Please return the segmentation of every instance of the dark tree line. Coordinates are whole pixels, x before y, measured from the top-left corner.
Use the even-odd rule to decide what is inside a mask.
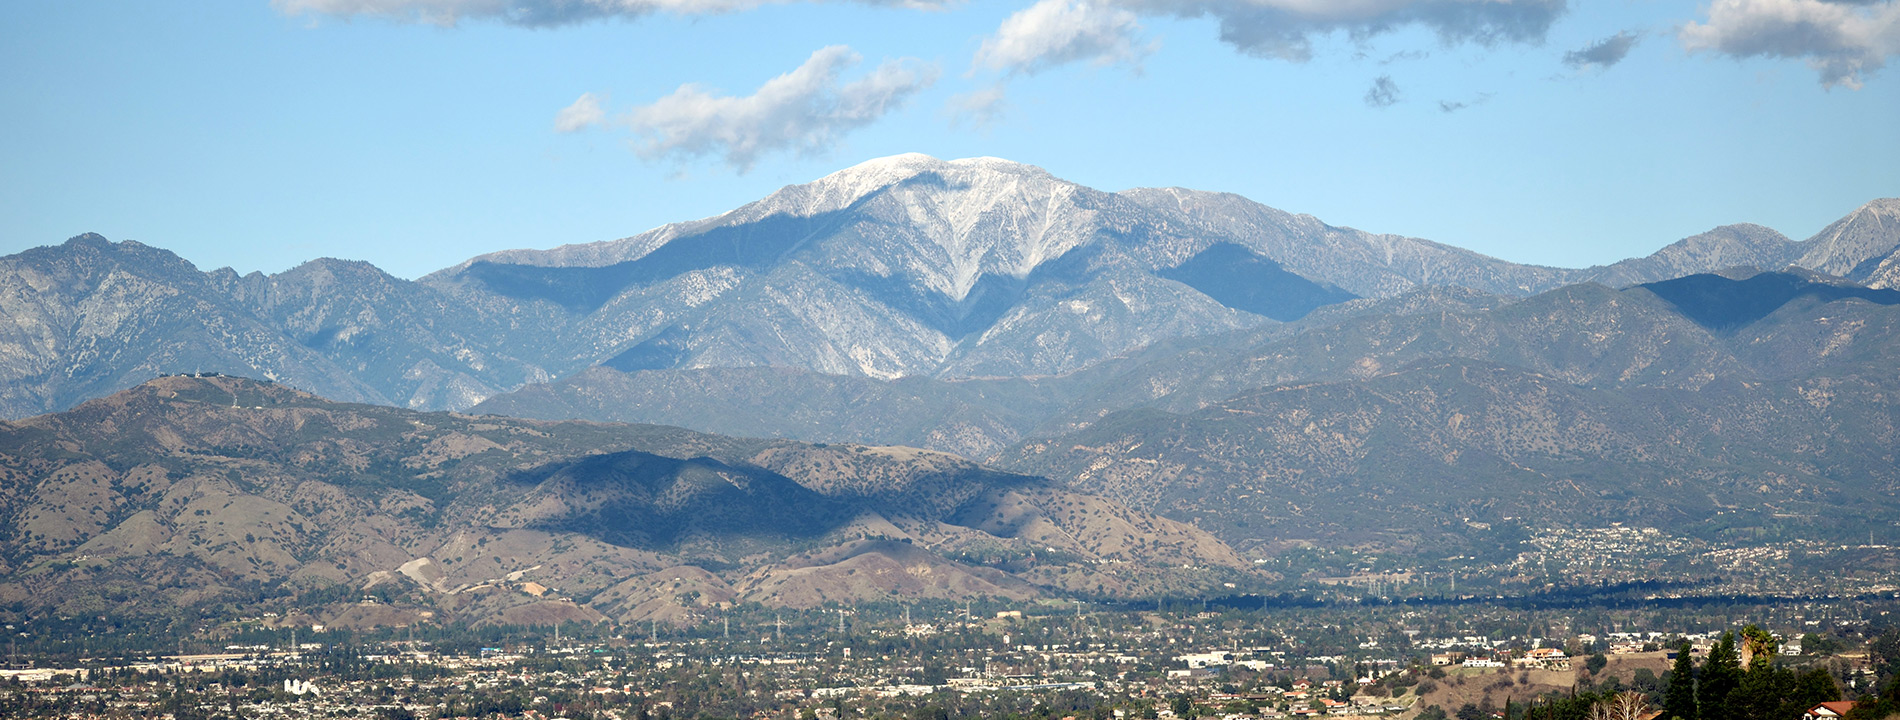
[[[1800,672],[1774,663],[1775,641],[1771,635],[1751,624],[1739,634],[1723,633],[1698,669],[1693,663],[1688,642],[1680,646],[1663,697],[1662,718],[1680,720],[1796,720],[1808,709],[1821,702],[1841,700],[1841,692],[1826,668],[1816,667]],[[1745,667],[1742,659],[1744,651],[1750,656]]]

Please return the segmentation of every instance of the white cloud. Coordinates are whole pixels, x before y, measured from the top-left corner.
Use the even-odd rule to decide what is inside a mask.
[[[1828,1],[1824,0],[1716,0],[1709,6],[1707,23],[1690,22],[1682,28],[1678,37],[1688,51],[1711,50],[1735,57],[1802,58],[1819,72],[1825,86],[1842,85],[1858,90],[1865,77],[1883,68],[1886,58],[1900,53],[1900,2],[1893,0]]]
[[[494,20],[522,26],[541,27],[578,23],[601,19],[637,17],[655,13],[686,15],[712,14],[751,9],[765,5],[786,3],[792,0],[273,0],[273,5],[287,14],[317,13],[342,17],[371,16],[401,21],[453,25],[463,20]],[[919,7],[938,7],[941,0],[856,0],[865,4]]]
[[[1005,20],[994,35],[984,41],[976,55],[976,64],[992,69],[1025,74],[1072,62],[1087,61],[1102,66],[1124,63],[1137,64],[1150,48],[1139,45],[1135,36],[1142,30],[1133,12],[1084,0],[1041,0],[1033,5],[1015,13]]]
[[[581,95],[576,101],[557,113],[554,124],[555,130],[562,133],[573,133],[597,125],[604,124],[605,114],[596,95],[590,92]]]
[[[1246,54],[1301,62],[1312,58],[1312,38],[1340,32],[1358,40],[1404,27],[1421,26],[1432,30],[1447,44],[1469,42],[1488,45],[1504,42],[1542,43],[1552,23],[1567,11],[1567,0],[1119,0],[1123,6],[1144,14],[1189,18],[1210,17],[1218,20],[1221,38]]]
[[[816,51],[799,68],[765,82],[754,94],[746,96],[721,95],[691,83],[649,105],[637,108],[628,117],[630,127],[645,138],[638,150],[646,158],[718,156],[743,173],[764,154],[790,150],[809,154],[826,150],[843,134],[871,123],[900,107],[909,97],[933,84],[938,70],[915,59],[889,60],[862,78],[843,84],[839,79],[844,69],[861,61],[859,55],[846,46],[831,46]]]

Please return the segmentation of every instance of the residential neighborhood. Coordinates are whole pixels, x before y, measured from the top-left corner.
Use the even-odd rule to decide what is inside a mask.
[[[1349,627],[1326,613],[1152,612],[1064,613],[1062,607],[1034,606],[983,614],[947,606],[855,615],[851,625],[786,622],[775,614],[769,633],[733,632],[731,623],[630,636],[572,624],[476,646],[445,632],[395,628],[366,632],[308,626],[291,629],[260,622],[229,628],[235,641],[202,653],[158,654],[126,662],[90,657],[60,666],[17,660],[0,674],[0,705],[6,717],[284,717],[612,719],[701,718],[906,718],[941,710],[949,716],[1271,720],[1314,717],[1434,719],[1444,714],[1501,720],[1557,700],[1639,693],[1659,708],[1682,647],[1691,663],[1706,665],[1712,653],[1737,655],[1733,631],[1622,630],[1529,636],[1509,635],[1468,622],[1470,631],[1444,635],[1428,628],[1454,619],[1422,612],[1364,613],[1360,622],[1384,632],[1349,643],[1324,641]],[[1856,697],[1870,696],[1900,649],[1900,634],[1890,630],[1849,652],[1844,638],[1817,635],[1801,620],[1762,634],[1774,640],[1773,667],[1825,677],[1837,692],[1797,720],[1847,718]],[[1828,655],[1803,654],[1802,637],[1831,649]],[[1529,619],[1490,610],[1497,622]],[[1562,618],[1538,615],[1545,627]]]

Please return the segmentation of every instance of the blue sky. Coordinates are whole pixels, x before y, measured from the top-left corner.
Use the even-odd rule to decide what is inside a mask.
[[[319,255],[364,260],[411,278],[486,251],[604,240],[716,213],[873,157],[906,152],[1012,158],[1102,190],[1171,185],[1231,192],[1336,224],[1423,237],[1522,262],[1575,266],[1612,262],[1727,222],[1760,222],[1800,240],[1871,198],[1900,195],[1900,68],[1883,66],[1900,54],[1900,0],[1174,0],[783,3],[725,0],[217,0],[188,3],[24,0],[0,5],[0,252],[14,252],[89,231],[171,249],[201,267],[277,272]]]

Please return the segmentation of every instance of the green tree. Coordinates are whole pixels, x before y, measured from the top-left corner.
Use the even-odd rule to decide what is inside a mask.
[[[1758,655],[1749,669],[1743,673],[1740,683],[1728,695],[1725,704],[1730,720],[1782,720],[1778,714],[1782,709],[1783,700],[1791,693],[1794,683],[1793,673],[1783,668],[1778,668],[1761,661]]]
[[[1791,700],[1794,704],[1799,705],[1798,712],[1804,712],[1818,703],[1842,700],[1842,694],[1832,675],[1823,667],[1814,667],[1797,676]]]
[[[1607,665],[1608,661],[1606,656],[1601,653],[1595,653],[1587,658],[1585,664],[1587,670],[1593,676],[1602,671]]]
[[[1662,688],[1661,682],[1654,672],[1648,668],[1638,668],[1632,673],[1631,686],[1636,689],[1650,695],[1654,695],[1660,692]]]
[[[1678,649],[1677,656],[1669,676],[1663,699],[1663,713],[1665,718],[1674,718],[1678,720],[1698,720],[1696,686],[1691,644],[1683,642]]]
[[[1842,643],[1833,637],[1814,633],[1806,633],[1801,640],[1801,646],[1804,653],[1819,656],[1827,656],[1837,654],[1842,648]]]
[[[1730,695],[1728,704],[1737,720],[1782,720],[1799,716],[1817,703],[1841,699],[1839,689],[1825,668],[1814,668],[1799,674],[1785,668],[1757,664],[1745,673],[1739,686]]]
[[[1742,674],[1734,633],[1725,632],[1713,646],[1701,669],[1698,679],[1697,698],[1698,715],[1701,720],[1736,720],[1728,706],[1729,695],[1741,684]]]
[[[1890,627],[1881,635],[1868,643],[1869,658],[1878,672],[1884,675],[1893,675],[1900,674],[1900,651],[1900,626]]]
[[[1890,680],[1883,690],[1875,697],[1861,699],[1854,708],[1847,713],[1844,720],[1880,720],[1900,713],[1900,675]]]

